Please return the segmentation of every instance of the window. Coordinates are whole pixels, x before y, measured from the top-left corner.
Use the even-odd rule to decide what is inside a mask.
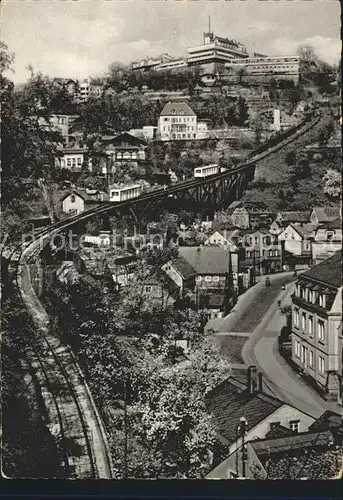
[[[212,279],[213,282],[219,282],[220,280],[219,276],[213,276]]]
[[[308,350],[306,346],[301,346],[301,361],[306,367],[307,363],[307,352]]]
[[[319,356],[319,373],[324,374],[325,372],[325,361],[323,357],[321,356]]]
[[[300,358],[300,342],[297,340],[296,339],[294,344],[295,356],[299,358]]]
[[[312,350],[310,350],[309,355],[309,365],[312,369],[314,365],[314,363],[313,365],[314,361],[314,355]]]
[[[205,276],[205,281],[207,282],[211,282],[212,281],[212,277],[210,276]]]
[[[79,157],[77,159],[77,164],[80,165],[82,164],[82,159],[83,158]]]
[[[71,164],[71,158],[67,158],[67,166],[69,166],[70,168]]]
[[[73,193],[70,197],[70,200],[73,204],[76,200],[76,198],[74,194]]]
[[[321,294],[319,296],[319,306],[325,308],[325,304],[326,300],[325,299],[325,295]]]
[[[323,342],[325,339],[325,337],[324,322],[320,320],[318,322],[318,340]]]
[[[293,315],[294,321],[294,325],[298,327],[299,325],[299,310],[297,309],[295,309]]]
[[[295,421],[290,421],[290,429],[295,432],[299,432],[299,420]]]
[[[332,241],[334,236],[334,232],[332,231],[327,231],[326,234],[326,241]]]
[[[145,288],[145,292],[150,292],[152,289],[152,287],[150,286],[146,286]]]
[[[305,331],[306,331],[306,314],[304,313],[302,313],[302,330]]]
[[[313,316],[309,316],[308,321],[308,327],[309,335],[313,336]]]

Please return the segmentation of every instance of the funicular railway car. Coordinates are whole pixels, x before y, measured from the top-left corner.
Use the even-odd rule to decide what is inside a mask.
[[[129,200],[137,197],[141,195],[143,191],[143,186],[140,184],[133,185],[124,186],[120,187],[116,186],[111,186],[109,192],[110,190],[110,202],[121,202]]]
[[[204,166],[195,168],[194,171],[194,178],[203,178],[220,173],[226,170],[224,167],[221,167],[217,164],[212,164]]]

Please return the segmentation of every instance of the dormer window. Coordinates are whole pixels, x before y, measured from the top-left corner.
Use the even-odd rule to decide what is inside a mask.
[[[326,231],[326,241],[332,241],[334,237],[334,232],[332,231]]]
[[[174,109],[172,109],[171,112],[172,114],[176,114],[176,110]]]
[[[76,198],[74,194],[73,193],[70,197],[70,200],[73,204],[75,202]]]

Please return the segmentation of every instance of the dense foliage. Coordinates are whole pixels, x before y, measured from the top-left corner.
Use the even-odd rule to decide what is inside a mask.
[[[137,282],[119,294],[104,283],[99,283],[90,278],[83,277],[78,284],[54,286],[47,294],[50,311],[57,315],[59,330],[68,331],[66,340],[71,343],[88,375],[91,387],[103,414],[109,433],[117,477],[180,477],[201,477],[210,466],[210,452],[215,440],[215,431],[205,407],[204,394],[229,375],[229,367],[203,332],[203,319],[197,312],[172,308],[162,309],[159,300],[152,300],[142,292],[142,288]],[[188,340],[191,347],[188,354],[175,344],[178,339]],[[127,405],[126,426],[124,420],[123,405]],[[124,458],[125,439],[129,444]]]

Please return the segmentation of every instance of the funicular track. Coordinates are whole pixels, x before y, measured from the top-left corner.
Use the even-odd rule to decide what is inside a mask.
[[[111,458],[105,430],[84,376],[74,355],[69,347],[61,343],[59,338],[52,330],[49,319],[32,286],[28,263],[35,260],[54,235],[83,221],[105,213],[127,207],[138,200],[151,200],[165,197],[177,192],[181,192],[198,185],[207,184],[254,168],[256,162],[272,154],[305,134],[321,120],[321,114],[317,112],[299,125],[280,135],[276,143],[263,145],[254,152],[247,161],[230,170],[202,179],[191,179],[177,183],[166,189],[160,189],[145,193],[138,198],[120,203],[106,203],[56,223],[37,232],[34,241],[3,253],[8,264],[8,277],[11,281],[16,294],[33,320],[37,342],[33,342],[28,348],[28,354],[40,384],[41,392],[47,407],[50,431],[61,445],[62,460],[68,478],[112,478]]]

